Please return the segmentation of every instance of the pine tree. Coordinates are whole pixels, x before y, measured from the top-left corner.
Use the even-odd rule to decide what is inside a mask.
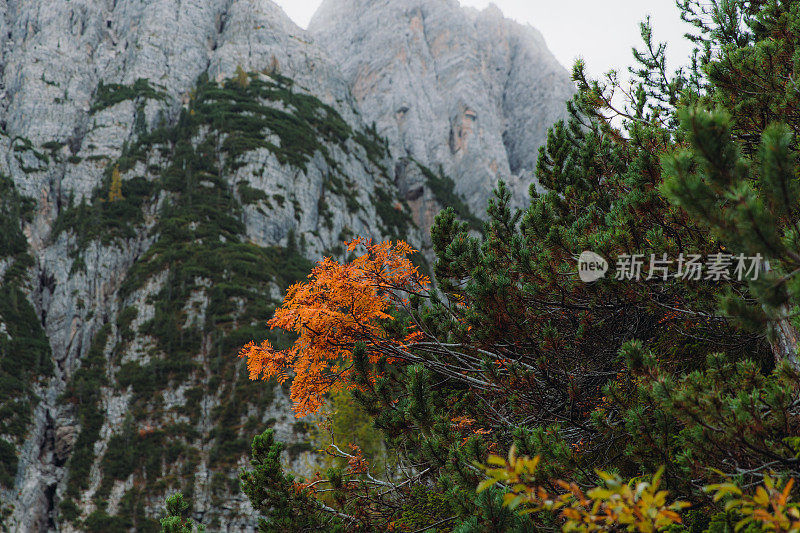
[[[115,202],[124,199],[122,192],[122,181],[121,174],[117,165],[112,169],[111,182],[108,195],[108,202]]]
[[[255,510],[263,516],[259,521],[259,530],[266,533],[283,532],[295,533],[317,531],[345,531],[338,525],[339,519],[336,515],[329,516],[322,512],[323,504],[318,502],[290,475],[284,473],[281,464],[281,454],[285,445],[274,440],[274,431],[270,429],[254,438],[252,446],[251,470],[241,472],[242,492],[249,498]]]
[[[239,65],[238,65],[235,72],[235,79],[237,84],[242,88],[246,88],[249,84],[250,79],[246,71]]]
[[[198,524],[193,520],[187,517],[190,507],[189,503],[185,501],[182,493],[178,492],[166,499],[166,517],[161,519],[162,533],[186,533],[205,532],[204,526]]]

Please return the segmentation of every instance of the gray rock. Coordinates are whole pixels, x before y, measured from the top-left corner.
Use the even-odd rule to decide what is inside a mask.
[[[13,530],[34,531],[73,527],[58,518],[58,504],[64,496],[68,459],[81,429],[72,409],[63,415],[59,397],[87,354],[95,333],[106,323],[114,324],[121,309],[131,305],[140,311],[132,327],[136,333],[122,354],[113,353],[118,333],[114,327],[106,351],[110,386],[102,392],[105,417],[88,488],[77,501],[84,519],[94,508],[93,500],[102,475],[102,456],[111,437],[120,431],[129,413],[130,392],[114,384],[121,363],[145,363],[155,357],[153,340],[137,330],[155,313],[149,299],[163,287],[167,276],[158,276],[123,300],[119,292],[129,270],[158,238],[148,232],[158,218],[160,202],[145,207],[145,223],[133,238],[108,242],[92,241],[78,250],[78,236],[70,232],[53,233],[53,224],[71,203],[88,202],[126,145],[136,142],[142,124],[145,130],[175,122],[202,72],[216,81],[234,76],[238,68],[250,72],[277,71],[295,81],[295,91],[313,94],[337,110],[353,129],[364,129],[345,80],[323,52],[271,2],[246,0],[200,0],[187,3],[176,0],[84,1],[56,0],[44,3],[1,3],[0,10],[2,53],[0,128],[0,172],[12,177],[19,192],[37,201],[34,221],[25,228],[36,263],[30,274],[30,299],[41,318],[52,348],[55,372],[35,408],[34,422],[21,449],[17,480],[12,490],[0,490],[0,500],[15,507],[7,522]],[[350,140],[345,148],[329,146],[330,160],[317,153],[305,170],[281,164],[271,152],[262,148],[244,155],[245,163],[225,178],[231,185],[243,182],[269,196],[285,196],[284,205],[259,203],[245,206],[243,219],[248,240],[261,246],[284,246],[291,231],[305,239],[307,256],[314,259],[340,244],[342,234],[360,234],[377,239],[383,238],[370,197],[376,188],[393,189],[380,167],[369,160],[363,148]],[[224,517],[231,531],[252,529],[255,520],[247,519],[249,504],[243,500],[230,511],[215,510],[206,487],[192,500],[197,512]],[[102,103],[98,93],[100,83],[131,86],[142,77],[164,97],[138,98]],[[332,159],[346,176],[361,206],[354,213],[347,209],[343,198],[324,190]],[[157,177],[152,169],[167,166],[157,151],[122,176],[124,181],[140,175],[153,182]],[[211,394],[202,402],[204,413],[195,429],[206,440],[214,424],[210,416],[227,398]],[[116,509],[128,481],[114,484],[108,498],[110,511]],[[191,302],[201,312],[193,319],[202,324],[208,295],[202,292]],[[169,411],[161,418],[152,416],[146,427],[161,427],[177,420]],[[147,502],[148,512],[155,516],[163,505],[163,495]],[[208,365],[210,342],[195,358],[202,365]],[[281,414],[289,411],[279,389],[275,403]],[[209,447],[201,448],[200,462],[207,466]],[[177,398],[167,395],[161,400],[174,409]],[[278,412],[260,413],[262,419],[278,418]],[[324,195],[329,213],[318,211]],[[188,382],[195,386],[206,386],[202,380]]]
[[[57,460],[62,464],[67,460],[73,448],[79,429],[77,426],[74,425],[58,426],[55,433],[55,452]]]
[[[565,103],[576,91],[568,74],[548,50],[539,31],[504,18],[494,5],[482,11],[461,8],[456,0],[325,0],[308,27],[316,41],[327,48],[345,75],[366,121],[377,125],[378,132],[389,139],[396,161],[410,156],[435,171],[441,165],[475,213],[482,214],[492,188],[500,178],[514,185],[517,205],[524,203],[533,178],[539,147],[544,144],[548,128],[566,113]],[[399,178],[412,180],[400,172]]]

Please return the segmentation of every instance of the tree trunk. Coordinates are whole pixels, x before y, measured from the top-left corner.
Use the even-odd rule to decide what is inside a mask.
[[[776,363],[786,360],[791,364],[794,369],[800,371],[800,361],[798,357],[798,347],[800,344],[800,334],[788,318],[789,312],[788,306],[782,306],[780,310],[781,316],[775,327],[775,339],[771,344]]]

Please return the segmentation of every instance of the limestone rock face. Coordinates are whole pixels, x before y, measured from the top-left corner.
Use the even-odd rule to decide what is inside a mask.
[[[548,125],[561,115],[572,87],[535,30],[506,21],[498,12],[477,13],[443,0],[328,0],[315,20],[312,34],[299,29],[269,0],[56,0],[23,2],[0,0],[0,226],[4,232],[0,254],[0,378],[9,388],[0,392],[0,525],[14,532],[156,529],[165,495],[181,489],[192,503],[194,517],[213,531],[253,531],[257,522],[236,483],[253,435],[271,426],[289,447],[285,461],[300,473],[313,463],[303,425],[296,423],[284,388],[250,381],[236,353],[241,345],[264,334],[264,324],[289,283],[306,276],[310,262],[324,255],[342,257],[341,242],[357,234],[377,240],[401,237],[420,247],[443,200],[429,185],[443,170],[474,212],[480,213],[496,178],[508,179],[521,192],[532,182],[531,169]]]
[[[253,399],[235,347],[264,326],[269,302],[278,302],[297,260],[336,254],[345,238],[357,234],[382,239],[401,230],[383,225],[379,210],[393,209],[393,201],[377,202],[376,194],[396,198],[383,141],[366,132],[345,79],[323,51],[275,5],[265,0],[57,0],[45,2],[0,2],[0,171],[16,194],[33,202],[22,227],[32,265],[19,285],[48,342],[53,369],[19,379],[34,384],[23,430],[0,435],[18,451],[11,484],[0,484],[0,514],[11,531],[83,530],[82,520],[97,524],[111,516],[125,527],[140,528],[159,514],[166,491],[189,490],[196,515],[233,531],[251,530],[256,522],[234,483],[253,434],[273,425],[285,442],[302,441],[283,390],[262,384],[270,398]],[[182,258],[152,269],[158,243],[162,253],[179,248],[191,256],[217,251],[222,261],[189,278]],[[172,315],[180,337],[197,336],[176,363],[179,351],[167,345],[157,325]],[[223,199],[215,205],[232,216],[217,224],[195,203],[208,197]],[[220,295],[214,287],[239,275],[250,297]],[[0,306],[0,332],[11,331],[26,318]],[[164,456],[145,467],[132,453],[156,453],[171,446],[178,457]],[[185,301],[170,301],[168,288],[180,278],[185,286]],[[118,173],[125,199],[110,201],[110,179]],[[22,260],[0,249],[0,273]],[[215,318],[211,302],[228,302],[230,316]],[[236,253],[254,264],[247,268],[224,262]],[[185,224],[177,241],[163,233],[174,224]],[[237,124],[250,116],[236,107],[245,104],[260,120]],[[410,225],[402,233],[419,242],[419,232]],[[159,477],[172,478],[171,485],[153,488]],[[175,165],[187,148],[196,151]],[[96,398],[81,387],[97,388]],[[262,269],[256,280],[248,269]],[[261,299],[262,311],[251,310]],[[81,469],[76,456],[85,455]]]
[[[474,212],[483,213],[488,195],[498,179],[503,179],[514,187],[519,204],[523,202],[533,178],[539,147],[544,144],[549,126],[565,115],[565,102],[575,93],[569,75],[548,50],[539,31],[506,19],[495,6],[482,11],[461,8],[456,0],[325,0],[310,24],[309,31],[328,50],[343,72],[367,122],[376,122],[378,133],[389,138],[395,159],[412,158],[437,172],[440,164]]]

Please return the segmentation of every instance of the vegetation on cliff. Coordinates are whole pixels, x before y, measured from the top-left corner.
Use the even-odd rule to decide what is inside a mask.
[[[244,218],[245,206],[254,205],[263,212],[284,206],[285,197],[271,197],[242,181],[230,183],[252,150],[266,149],[282,164],[304,173],[313,158],[324,158],[331,170],[323,186],[329,194],[343,196],[359,210],[358,189],[338,168],[334,151],[361,150],[367,159],[383,159],[386,147],[371,131],[355,131],[333,108],[295,88],[292,80],[276,73],[248,73],[239,68],[237,77],[216,83],[203,74],[174,124],[164,123],[149,131],[144,127],[116,160],[106,162],[104,179],[89,198],[66,206],[53,226],[53,239],[68,235],[74,275],[86,270],[83,255],[92,243],[124,247],[143,239],[149,244],[127,272],[120,290],[120,306],[116,317],[107,317],[95,335],[88,353],[70,379],[61,401],[74,406],[79,431],[67,463],[66,491],[59,505],[60,518],[86,531],[158,531],[159,524],[147,506],[159,496],[179,489],[188,499],[194,495],[198,465],[203,461],[210,470],[207,486],[215,505],[239,490],[236,464],[249,450],[252,435],[270,425],[264,414],[275,398],[274,387],[250,382],[244,363],[232,357],[247,341],[268,339],[282,347],[291,342],[288,336],[264,331],[263,322],[274,310],[273,291],[284,291],[312,268],[292,231],[286,246],[258,246],[248,238]],[[92,112],[98,113],[123,102],[165,98],[145,79],[130,86],[100,84]],[[110,391],[130,397],[126,414],[110,436],[101,436]],[[162,397],[168,390],[180,390],[182,406],[167,410]],[[0,474],[16,471],[16,454],[11,453],[5,467],[5,448],[0,447]],[[133,479],[114,510],[109,505],[114,487]],[[146,321],[136,303],[143,292],[154,311]],[[83,517],[81,500],[89,490],[95,511]],[[202,405],[210,397],[217,406],[204,413]],[[291,197],[296,217],[300,217],[298,201]],[[92,486],[92,472],[99,473],[99,484]],[[134,357],[130,346],[145,344]],[[30,363],[25,372],[37,371],[37,364]]]

